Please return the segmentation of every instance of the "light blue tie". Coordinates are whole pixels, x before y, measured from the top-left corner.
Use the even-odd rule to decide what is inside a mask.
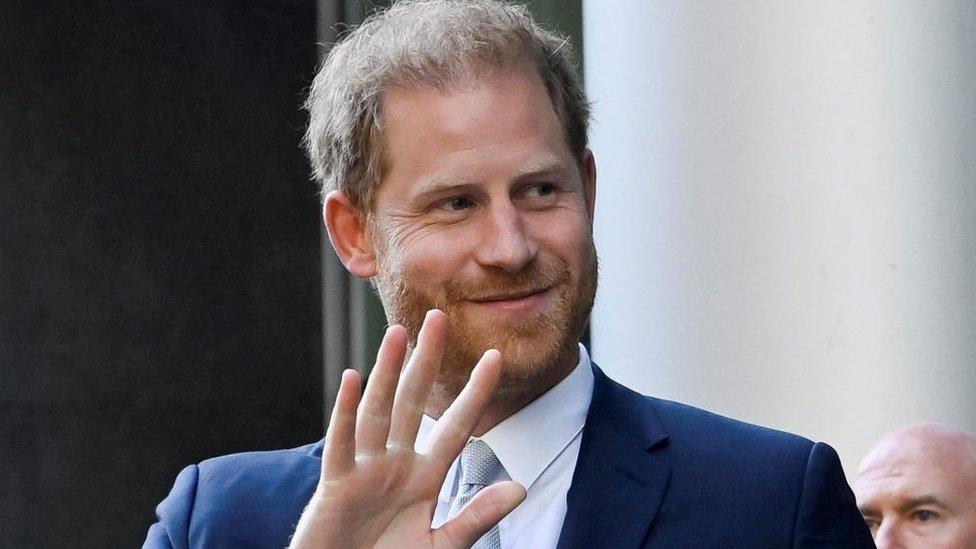
[[[458,492],[449,509],[448,519],[454,518],[461,510],[481,489],[493,483],[503,469],[499,461],[489,446],[481,440],[471,440],[465,446],[460,457],[461,477]],[[498,525],[497,524],[473,545],[473,549],[502,549]]]

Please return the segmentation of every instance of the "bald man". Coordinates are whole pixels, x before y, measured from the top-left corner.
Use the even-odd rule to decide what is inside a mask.
[[[939,548],[976,549],[976,438],[964,431],[932,423],[914,423],[891,432],[878,443],[863,460],[857,472],[854,488],[858,505],[879,548]]]

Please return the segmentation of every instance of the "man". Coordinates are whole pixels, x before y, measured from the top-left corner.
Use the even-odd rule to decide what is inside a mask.
[[[641,396],[607,379],[578,343],[596,293],[597,263],[592,234],[597,169],[586,140],[588,107],[563,39],[536,26],[524,10],[495,0],[404,1],[373,17],[333,49],[314,82],[308,104],[311,117],[307,140],[310,158],[325,192],[324,215],[333,247],[349,272],[375,282],[390,323],[365,392],[355,371],[345,372],[324,442],[293,450],[224,456],[184,470],[157,511],[160,521],[150,529],[147,546],[236,546],[353,547],[395,546],[477,547],[872,547],[833,449],[798,437],[743,424],[680,404]]]
[[[964,431],[932,423],[914,423],[896,430],[884,437],[864,458],[856,475],[855,490],[858,504],[879,548],[924,548],[928,549],[951,548],[976,548],[976,438]]]

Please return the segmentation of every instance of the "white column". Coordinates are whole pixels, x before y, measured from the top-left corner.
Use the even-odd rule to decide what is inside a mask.
[[[828,441],[838,449],[849,473],[885,430],[913,420],[932,419],[976,431],[976,3],[969,1],[721,1],[584,0],[585,77],[596,116],[592,137],[598,171],[596,238],[601,260],[600,288],[593,320],[593,358],[612,376],[641,392],[689,403],[730,416]]]

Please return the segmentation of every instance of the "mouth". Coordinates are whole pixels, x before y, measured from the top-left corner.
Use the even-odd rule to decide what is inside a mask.
[[[510,301],[522,299],[537,294],[542,293],[548,290],[548,288],[538,288],[534,289],[530,289],[514,292],[492,294],[482,297],[472,298],[471,301],[482,303],[482,302],[505,301]]]
[[[532,310],[542,303],[550,288],[546,287],[512,292],[493,294],[472,299],[470,301],[476,304],[487,306],[493,308],[513,312],[520,312]]]

